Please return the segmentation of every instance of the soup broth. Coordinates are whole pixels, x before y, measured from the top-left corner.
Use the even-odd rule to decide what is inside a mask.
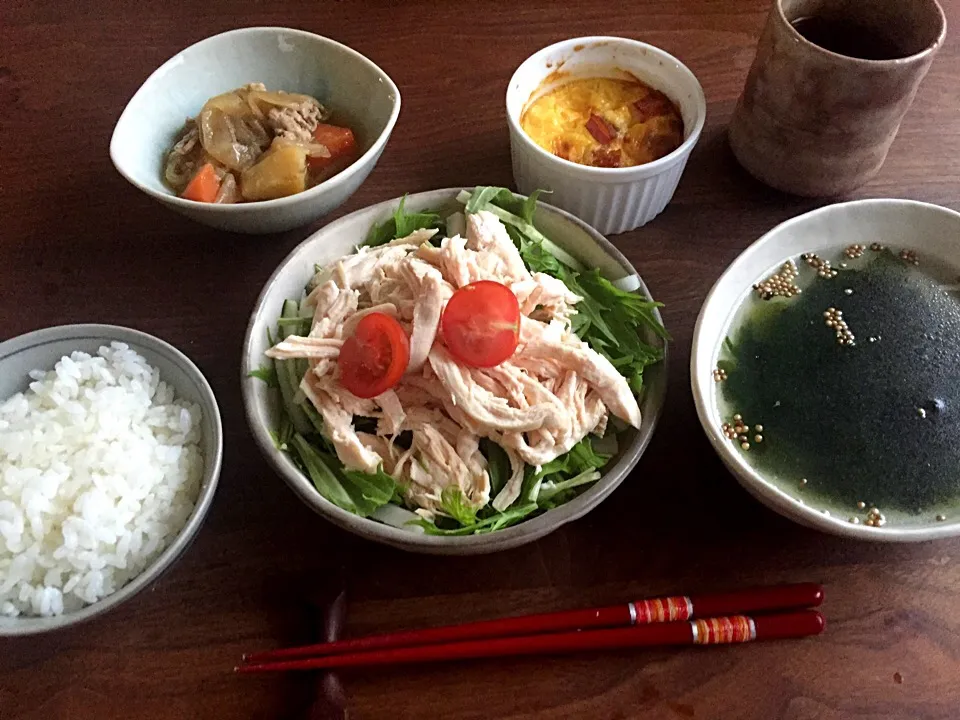
[[[812,255],[787,263],[772,276],[758,283],[735,317],[714,374],[725,433],[755,468],[796,497],[814,494],[848,515],[851,522],[882,526],[889,518],[933,514],[944,520],[943,510],[960,499],[960,299],[943,273],[921,266],[912,252],[854,246],[832,261]]]

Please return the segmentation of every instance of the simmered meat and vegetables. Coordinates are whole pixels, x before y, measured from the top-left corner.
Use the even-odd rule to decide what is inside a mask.
[[[253,83],[208,100],[197,117],[189,119],[167,157],[164,176],[170,187],[182,197],[199,202],[222,203],[269,200],[296,194],[316,185],[347,167],[357,157],[357,145],[352,129],[325,123],[331,113],[318,101],[309,95],[267,90],[262,83]]]

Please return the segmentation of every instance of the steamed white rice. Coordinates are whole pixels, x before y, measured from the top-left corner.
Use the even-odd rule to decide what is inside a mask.
[[[93,357],[80,351],[61,359],[52,371],[32,371],[29,390],[0,403],[0,615],[53,615],[72,611],[110,595],[136,576],[174,540],[195,507],[203,474],[199,406],[177,400],[171,387],[161,381],[159,371],[126,344],[114,342]]]

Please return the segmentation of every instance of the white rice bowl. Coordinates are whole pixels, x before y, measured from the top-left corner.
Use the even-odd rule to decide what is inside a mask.
[[[175,399],[173,389],[161,380],[159,371],[125,344],[116,341],[93,356],[79,351],[61,359],[52,371],[32,371],[29,389],[0,403],[0,616],[53,615],[72,612],[112,594],[143,571],[176,537],[194,510],[205,468],[201,451],[201,407]]]

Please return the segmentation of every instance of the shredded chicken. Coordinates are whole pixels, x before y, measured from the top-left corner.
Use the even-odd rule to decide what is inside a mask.
[[[641,420],[640,409],[629,385],[607,358],[593,350],[572,332],[566,332],[562,339],[556,339],[549,336],[549,326],[526,318],[521,318],[520,346],[517,351],[522,357],[554,361],[562,367],[575,371],[590,384],[610,410],[620,418],[639,428]]]
[[[426,275],[420,285],[420,294],[415,303],[413,314],[413,332],[410,339],[410,355],[408,372],[417,372],[421,370],[429,355],[436,338],[443,307],[452,294],[450,286],[436,272],[436,276]]]
[[[317,378],[313,373],[307,373],[301,384],[301,390],[322,415],[325,429],[336,450],[338,457],[345,467],[369,473],[375,472],[384,459],[380,455],[367,447],[360,441],[352,422],[352,414],[328,394],[318,387]]]
[[[486,437],[503,447],[510,462],[510,476],[491,504],[503,511],[519,498],[526,465],[541,466],[565,453],[591,432],[603,434],[610,412],[637,428],[641,423],[640,409],[628,383],[611,363],[571,332],[570,320],[580,299],[554,276],[529,272],[503,224],[489,211],[467,216],[466,237],[456,236],[431,244],[435,231],[420,231],[376,248],[363,247],[318,274],[306,302],[315,309],[309,337],[290,336],[267,351],[272,358],[308,358],[312,366],[300,387],[323,417],[327,434],[345,468],[373,472],[379,465],[397,480],[409,503],[426,518],[442,512],[442,492],[451,485],[459,489],[468,505],[477,509],[491,501],[490,477],[479,440]],[[513,358],[493,368],[482,369],[465,366],[451,356],[439,335],[441,312],[456,288],[478,280],[495,280],[512,288],[522,309],[520,343]],[[410,362],[400,384],[370,401],[355,397],[339,384],[336,359],[344,339],[350,337],[361,317],[371,312],[384,312],[398,319],[410,338]],[[375,418],[376,434],[357,432],[354,416]]]
[[[511,239],[505,227],[496,216],[488,211],[470,214],[467,218],[467,247],[471,250],[477,251],[480,261],[499,276],[494,278],[505,284],[530,277],[518,250]]]
[[[522,314],[547,323],[552,318],[561,318],[566,321],[569,317],[575,306],[582,298],[571,292],[563,282],[557,278],[543,273],[533,273],[530,278],[514,282],[511,287],[518,300]]]

